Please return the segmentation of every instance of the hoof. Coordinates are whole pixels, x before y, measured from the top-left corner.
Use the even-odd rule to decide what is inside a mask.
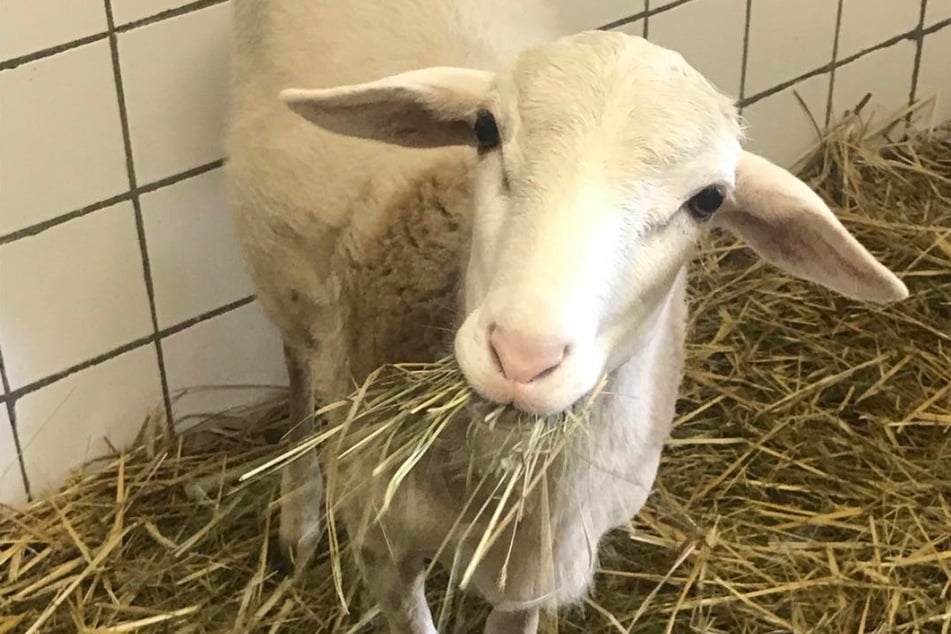
[[[262,433],[262,438],[264,442],[270,445],[276,445],[280,443],[284,435],[279,429],[272,428],[267,430]]]
[[[305,542],[299,543],[298,549],[284,546],[278,537],[272,537],[269,541],[267,559],[269,569],[280,579],[291,577],[307,569],[314,563],[316,543]],[[306,544],[307,550],[302,552],[299,549]]]
[[[277,538],[274,537],[269,540],[268,546],[267,561],[269,569],[278,579],[284,579],[293,576],[294,572],[294,566],[292,558],[284,549]]]

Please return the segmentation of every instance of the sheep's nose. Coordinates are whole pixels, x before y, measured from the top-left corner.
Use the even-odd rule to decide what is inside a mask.
[[[525,335],[496,326],[492,330],[490,336],[490,344],[497,358],[503,374],[507,378],[518,383],[528,383],[548,373],[558,367],[564,359],[567,351],[567,345],[558,339]]]

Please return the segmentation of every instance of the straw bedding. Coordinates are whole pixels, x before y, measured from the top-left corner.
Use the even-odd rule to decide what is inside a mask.
[[[864,125],[854,116],[835,126],[804,171],[853,232],[907,282],[910,300],[885,308],[859,305],[771,270],[725,235],[712,239],[693,271],[689,361],[675,426],[652,498],[630,527],[607,538],[594,592],[584,604],[543,622],[546,632],[950,632],[951,624],[951,143],[937,138],[881,145],[866,142]],[[284,402],[277,398],[255,407],[216,416],[184,436],[166,437],[151,419],[134,449],[91,466],[57,493],[20,512],[0,510],[0,632],[310,632],[381,631],[381,623],[355,579],[342,530],[324,541],[316,562],[297,580],[271,573],[269,539],[276,530],[276,479],[269,474],[236,487],[216,487],[287,449],[274,441],[286,427]],[[436,572],[429,584],[434,611],[446,618],[444,632],[475,632],[486,611],[477,599],[458,593],[445,597],[446,577]]]

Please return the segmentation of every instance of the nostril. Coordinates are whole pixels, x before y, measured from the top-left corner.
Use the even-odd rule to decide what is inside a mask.
[[[489,340],[494,356],[503,375],[510,380],[521,383],[528,383],[549,375],[561,365],[567,353],[567,346],[561,339],[529,335],[495,326],[490,332]]]
[[[496,369],[497,369],[504,374],[504,367],[498,352],[495,339],[495,325],[490,329],[489,346],[490,352],[494,361]]]
[[[531,379],[533,381],[544,378],[550,375],[560,367],[561,362],[560,360],[557,364],[547,368]]]

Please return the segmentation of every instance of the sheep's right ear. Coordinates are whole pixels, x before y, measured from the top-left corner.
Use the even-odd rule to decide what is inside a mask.
[[[476,145],[473,127],[479,110],[488,106],[495,79],[494,72],[448,67],[433,67],[403,73],[367,83],[317,90],[286,89],[279,96],[294,112],[322,128],[341,134],[409,147],[439,147],[453,145]]]

